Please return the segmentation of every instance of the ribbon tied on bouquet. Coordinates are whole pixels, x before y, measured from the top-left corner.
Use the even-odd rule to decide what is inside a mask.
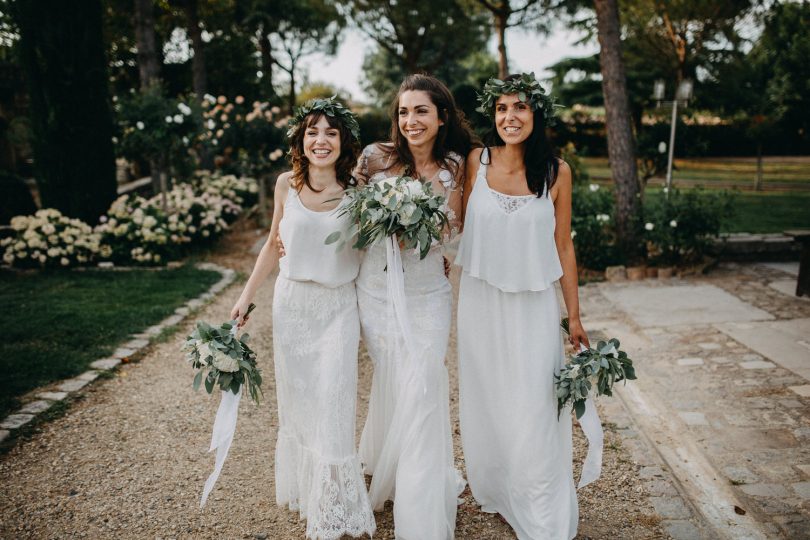
[[[599,416],[594,401],[592,397],[588,397],[585,402],[585,412],[579,420],[580,426],[588,442],[588,449],[586,457],[583,463],[578,489],[582,488],[600,478],[602,465],[604,435],[600,417]],[[588,350],[585,346],[580,343],[580,351]]]

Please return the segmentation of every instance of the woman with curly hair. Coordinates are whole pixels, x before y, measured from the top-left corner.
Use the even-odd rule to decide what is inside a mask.
[[[271,230],[243,292],[230,313],[242,326],[248,319],[248,308],[257,289],[278,265],[280,269],[273,295],[273,341],[279,424],[275,461],[276,504],[289,506],[307,520],[306,535],[312,539],[337,539],[345,535],[372,535],[376,527],[355,445],[357,366],[360,330],[355,283],[360,264],[360,253],[347,246],[339,250],[323,242],[327,236],[350,225],[345,217],[340,217],[338,208],[346,188],[355,183],[352,173],[359,151],[359,125],[350,111],[331,98],[312,102],[296,111],[289,133],[292,171],[281,174],[276,183]],[[279,238],[289,250],[279,261]]]

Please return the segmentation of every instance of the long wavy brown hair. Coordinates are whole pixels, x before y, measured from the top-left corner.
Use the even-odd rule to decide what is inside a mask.
[[[322,191],[313,188],[309,180],[309,161],[304,152],[304,137],[306,129],[317,124],[321,117],[325,117],[330,127],[339,129],[341,149],[339,157],[335,164],[337,182],[344,189],[357,184],[352,172],[360,153],[359,142],[355,139],[350,131],[339,118],[326,115],[322,112],[313,112],[302,121],[289,140],[290,146],[289,157],[292,168],[292,184],[295,189],[300,191],[304,185],[314,192]]]
[[[462,111],[458,109],[452,94],[444,83],[432,76],[423,74],[411,74],[404,79],[392,103],[389,111],[391,122],[390,144],[378,145],[380,149],[391,154],[394,159],[390,160],[387,169],[402,166],[406,175],[412,175],[415,171],[415,164],[406,139],[400,132],[398,118],[400,96],[407,91],[425,91],[438,111],[439,118],[445,123],[439,127],[432,154],[435,162],[456,175],[461,164],[450,158],[449,153],[454,152],[464,159],[473,147],[481,145],[471,128]]]

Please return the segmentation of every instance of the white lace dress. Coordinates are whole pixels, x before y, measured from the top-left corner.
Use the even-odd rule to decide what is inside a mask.
[[[273,313],[274,355],[279,422],[275,461],[276,497],[278,505],[287,505],[307,520],[306,535],[312,539],[337,539],[347,534],[352,536],[371,535],[376,529],[356,448],[355,433],[357,366],[359,339],[359,323],[354,279],[359,267],[359,256],[349,247],[339,252],[322,241],[332,232],[346,225],[332,212],[314,212],[303,205],[295,189],[290,188],[278,230],[289,255],[282,258],[274,292]]]
[[[414,338],[413,350],[419,351],[419,362],[411,361],[387,306],[386,252],[383,244],[377,243],[367,250],[356,282],[363,339],[374,364],[374,371],[368,417],[361,437],[360,454],[367,473],[373,475],[369,493],[373,508],[381,510],[386,500],[394,500],[395,538],[403,540],[445,540],[454,536],[457,501],[463,482],[454,467],[449,410],[448,374],[444,364],[451,323],[451,287],[444,273],[442,250],[438,245],[421,261],[417,252],[411,250],[402,252],[407,309]],[[442,170],[437,175],[433,191],[447,192],[454,183],[450,171]],[[365,177],[373,182],[395,174],[387,172],[377,172]],[[374,152],[374,146],[364,151],[360,164]],[[462,158],[454,156],[459,164]]]
[[[467,206],[464,231],[456,261],[463,268],[458,301],[459,387],[460,426],[468,482],[475,498],[485,512],[498,512],[508,521],[520,540],[570,540],[577,534],[578,510],[572,467],[571,414],[566,411],[558,418],[553,376],[564,362],[559,306],[553,283],[563,275],[554,239],[555,218],[553,202],[547,197],[505,195],[490,189],[486,177],[487,165],[481,164]]]

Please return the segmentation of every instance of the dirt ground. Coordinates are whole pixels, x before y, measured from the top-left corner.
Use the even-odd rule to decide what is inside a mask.
[[[258,292],[255,311],[248,328],[265,374],[264,401],[259,408],[246,401],[241,407],[236,437],[222,475],[204,510],[197,509],[202,486],[213,467],[214,456],[206,452],[219,399],[191,389],[192,372],[178,346],[197,320],[223,321],[240,293],[243,280],[239,280],[196,315],[186,319],[172,337],[151,346],[139,361],[123,365],[114,377],[94,383],[83,395],[72,401],[65,415],[39,425],[0,458],[0,538],[237,538],[304,539],[305,526],[296,513],[276,506],[274,499],[273,461],[277,422],[272,360],[271,281]],[[615,430],[607,423],[602,479],[579,491],[580,538],[628,539],[666,538],[633,463]],[[514,539],[510,528],[496,516],[480,512],[468,489],[459,508],[455,536],[460,539]],[[231,233],[207,259],[248,274],[255,259],[249,249],[260,237],[259,231],[244,227]],[[458,428],[455,330],[453,332],[448,359],[457,464],[464,470]],[[372,372],[366,353],[361,356],[358,407],[358,436],[366,415]],[[377,515],[377,539],[393,539],[391,503]],[[576,475],[585,452],[584,436],[575,428]],[[457,290],[458,268],[450,276]]]

